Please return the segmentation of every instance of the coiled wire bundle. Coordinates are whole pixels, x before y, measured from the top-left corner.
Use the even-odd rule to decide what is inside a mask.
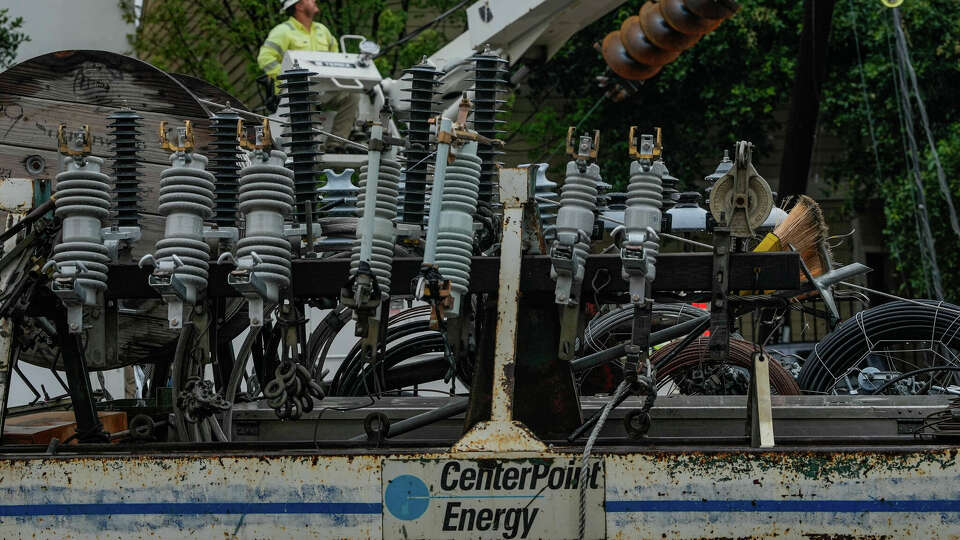
[[[291,245],[284,235],[284,218],[292,213],[295,202],[294,193],[294,173],[285,167],[286,154],[275,150],[270,152],[269,159],[263,154],[252,158],[253,163],[242,170],[239,191],[239,207],[245,218],[246,226],[245,237],[238,241],[237,257],[251,256],[255,252],[260,260],[253,269],[259,277],[281,289],[289,286],[291,273]]]
[[[754,354],[759,349],[756,344],[731,338],[729,345],[729,356],[727,360],[719,363],[711,360],[708,337],[699,337],[664,363],[664,360],[678,344],[674,343],[657,350],[651,357],[651,362],[656,366],[658,387],[662,387],[671,382],[675,385],[677,390],[686,395],[700,394],[719,395],[744,395],[749,381],[749,372],[752,368]],[[800,395],[800,387],[787,370],[779,363],[765,355],[769,368],[771,392],[780,395]]]
[[[840,324],[837,328],[818,343],[805,362],[798,377],[799,384],[806,391],[820,393],[832,393],[835,389],[836,383],[857,367],[882,343],[889,345],[899,342],[930,342],[932,347],[936,342],[952,349],[960,349],[960,306],[934,300],[893,301],[862,311]],[[916,364],[910,363],[906,370],[917,368]],[[948,363],[942,356],[933,355]],[[899,366],[889,366],[895,369]]]
[[[62,241],[54,247],[53,259],[57,264],[56,278],[71,277],[62,270],[71,266],[76,266],[75,282],[78,287],[99,294],[106,290],[109,258],[108,251],[101,241],[102,221],[109,216],[111,201],[109,177],[100,171],[104,160],[94,157],[87,157],[81,160],[67,157],[64,162],[65,170],[57,175],[56,205],[55,215],[63,220],[62,231]],[[96,299],[88,296],[84,301],[87,305],[95,305]]]
[[[204,170],[208,160],[200,154],[185,154],[178,152],[171,156],[172,166],[162,171],[158,203],[158,213],[167,218],[164,237],[156,243],[155,257],[158,262],[175,256],[184,264],[176,270],[180,280],[200,291],[207,287],[210,247],[203,239],[203,220],[213,217],[215,180],[214,175]]]
[[[440,274],[450,281],[452,292],[456,293],[454,297],[454,305],[447,313],[459,313],[460,298],[468,292],[469,287],[471,260],[474,245],[473,218],[476,212],[480,186],[482,160],[477,154],[477,143],[472,141],[467,143],[457,151],[451,150],[456,159],[453,163],[447,166],[444,184],[436,253],[436,261]]]
[[[375,230],[367,233],[373,235],[372,252],[370,267],[377,280],[378,285],[384,295],[390,294],[391,272],[395,246],[395,235],[393,221],[397,215],[397,202],[400,177],[400,164],[385,153],[381,156],[376,198]],[[369,166],[363,165],[360,170],[358,186],[359,190],[357,201],[357,214],[362,223],[364,205],[366,198],[366,184]],[[359,268],[360,258],[360,236],[364,232],[358,229],[356,241],[352,250],[350,269],[351,275],[355,275]]]

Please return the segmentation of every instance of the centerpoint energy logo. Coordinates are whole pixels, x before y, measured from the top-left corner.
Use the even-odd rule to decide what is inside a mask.
[[[576,520],[581,470],[578,460],[549,458],[528,460],[431,460],[401,462],[405,467],[394,467],[384,464],[384,506],[400,528],[412,538],[461,537],[500,537],[506,540],[549,537],[562,537],[549,533],[559,527],[565,528]],[[602,514],[603,471],[601,461],[594,461],[587,469],[587,489]],[[385,534],[392,529],[385,513]]]

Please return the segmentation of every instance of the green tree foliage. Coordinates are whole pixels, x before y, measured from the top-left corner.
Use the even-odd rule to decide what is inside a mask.
[[[929,296],[929,268],[921,256],[915,182],[909,172],[903,122],[907,121],[898,104],[899,91],[896,82],[895,41],[891,10],[860,0],[842,0],[837,4],[830,46],[831,64],[821,113],[823,129],[836,135],[845,142],[843,156],[832,168],[833,184],[847,195],[853,211],[862,211],[868,200],[882,199],[886,221],[885,240],[899,274],[899,292],[917,296]],[[955,205],[960,205],[960,112],[956,90],[960,85],[960,3],[950,0],[914,0],[901,5],[903,24],[922,96],[929,114],[931,126]],[[946,299],[960,301],[960,240],[950,228],[946,202],[939,189],[933,160],[915,106],[913,121],[921,153],[920,160],[931,226]]]
[[[133,45],[139,56],[164,70],[180,72],[202,78],[238,96],[248,96],[262,74],[256,61],[259,49],[271,29],[287,18],[281,11],[282,0],[149,0],[145,3],[138,32],[133,38]],[[317,19],[336,36],[347,34],[361,34],[386,46],[404,35],[410,10],[435,8],[438,12],[455,4],[454,0],[402,0],[399,9],[388,7],[386,0],[317,0],[320,10]],[[422,54],[430,54],[446,43],[445,30],[456,31],[463,28],[463,15],[449,18],[443,25],[428,30],[377,60],[377,66],[386,75],[413,64]],[[229,70],[238,55],[242,59],[245,77],[234,81]],[[129,13],[132,8],[128,1],[126,5]]]
[[[663,128],[665,155],[670,170],[689,188],[704,188],[700,179],[738,138],[757,144],[756,161],[770,160],[773,135],[780,126],[774,113],[787,110],[795,72],[798,42],[802,27],[803,3],[795,0],[741,0],[741,11],[618,104],[606,99],[596,77],[611,76],[593,45],[637,11],[644,0],[631,0],[573,37],[551,61],[534,69],[529,79],[530,93],[522,97],[536,104],[532,114],[513,116],[506,131],[534,143],[529,159],[551,161],[555,169],[563,163],[563,139],[568,126],[581,125],[581,131],[600,129],[603,137],[599,159],[606,180],[622,190],[628,180],[627,133],[629,125]],[[886,223],[884,238],[899,274],[900,292],[920,296],[927,294],[925,268],[918,247],[915,188],[908,172],[894,76],[892,12],[877,0],[838,0],[830,40],[828,78],[823,91],[818,134],[837,136],[844,145],[842,157],[829,169],[834,192],[814,196],[846,194],[850,212],[862,211],[870,200],[883,200]],[[960,204],[960,117],[956,89],[960,87],[960,3],[953,0],[910,0],[901,5],[903,23],[933,130],[956,204]],[[960,300],[960,240],[950,231],[945,202],[939,192],[932,162],[917,115],[916,119],[930,217],[947,299]]]
[[[530,78],[531,95],[526,97],[541,105],[530,117],[514,118],[508,127],[537,145],[529,157],[535,160],[550,158],[559,164],[566,127],[580,125],[582,130],[601,129],[602,136],[599,160],[606,180],[621,190],[628,180],[627,137],[630,124],[639,126],[647,133],[655,126],[663,127],[664,153],[671,171],[689,187],[704,174],[704,163],[718,163],[724,148],[730,148],[738,140],[747,139],[757,145],[756,160],[761,160],[769,153],[776,124],[773,112],[788,103],[796,61],[797,37],[801,28],[802,3],[795,0],[741,0],[742,10],[647,82],[638,85],[636,93],[617,103],[603,98],[605,90],[598,86],[596,77],[613,76],[594,47],[606,34],[619,28],[624,19],[637,13],[644,0],[629,0],[620,8],[574,36],[551,61],[534,70]]]
[[[30,40],[29,36],[19,31],[23,23],[22,17],[12,18],[8,15],[9,10],[6,7],[0,10],[0,71],[8,68],[16,57],[17,50],[20,44]]]

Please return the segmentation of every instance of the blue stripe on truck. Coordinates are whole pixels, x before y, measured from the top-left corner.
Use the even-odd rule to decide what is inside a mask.
[[[225,502],[190,503],[121,503],[0,505],[0,516],[89,515],[131,515],[135,514],[148,515],[241,514],[380,514],[382,510],[382,503],[330,502],[293,502],[271,503]]]
[[[855,513],[878,512],[913,512],[917,513],[936,512],[960,512],[960,500],[937,499],[897,500],[881,500],[655,500],[609,501],[605,502],[605,510],[610,513],[635,512],[789,512],[812,513]]]

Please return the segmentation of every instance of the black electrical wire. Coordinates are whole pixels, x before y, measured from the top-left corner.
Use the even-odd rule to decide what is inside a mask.
[[[934,372],[949,371],[960,372],[960,367],[956,366],[935,366],[933,367],[923,368],[904,373],[893,379],[887,381],[875,390],[871,391],[863,391],[862,394],[880,394],[898,382],[912,377],[916,375],[928,372]]]
[[[430,330],[428,320],[418,320],[388,327],[386,339],[387,346],[385,355],[390,353],[392,349],[391,344],[407,337],[421,335],[419,339],[409,340],[415,344],[413,349],[403,349],[409,353],[408,358],[426,353],[437,352],[433,343],[426,338],[432,334],[434,338],[439,338],[439,334]],[[365,361],[360,352],[360,345],[359,341],[348,353],[340,367],[335,374],[332,380],[330,389],[331,395],[341,395],[349,390],[357,379],[365,381],[365,377],[361,377],[360,373],[364,368]]]
[[[830,393],[834,388],[836,381],[874,349],[874,344],[884,341],[939,341],[950,348],[960,348],[960,307],[948,303],[930,300],[921,300],[913,302],[896,301],[865,310],[839,325],[836,330],[821,340],[807,358],[798,377],[798,382],[804,391],[816,393]]]

